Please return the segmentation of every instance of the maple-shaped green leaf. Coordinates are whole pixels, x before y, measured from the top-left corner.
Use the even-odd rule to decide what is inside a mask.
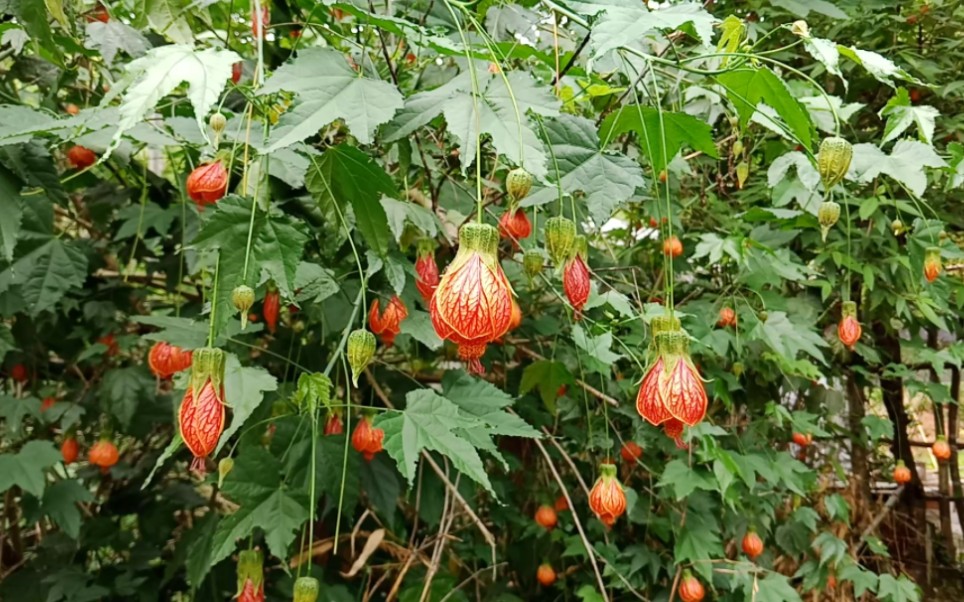
[[[603,224],[620,204],[631,199],[638,188],[645,188],[646,182],[638,162],[619,153],[604,151],[601,147],[594,123],[584,118],[563,114],[556,118],[544,120],[539,130],[544,140],[553,150],[553,160],[546,178],[548,184],[544,187],[537,184],[529,195],[522,201],[523,206],[541,205],[557,200],[561,190],[566,194],[581,193],[585,195],[585,203],[594,221],[599,224]]]
[[[718,157],[711,126],[702,120],[687,114],[657,110],[656,108],[638,105],[625,105],[605,118],[600,129],[600,137],[604,140],[612,140],[617,136],[629,131],[635,131],[640,137],[640,150],[650,159],[654,172],[658,173],[665,169],[669,161],[683,148],[692,148],[714,158]]]
[[[685,525],[676,536],[674,551],[675,561],[679,563],[691,562],[694,570],[700,574],[704,579],[712,580],[712,563],[707,561],[711,558],[720,557],[723,553],[723,546],[719,536],[720,528],[711,512],[720,510],[716,508],[702,508],[703,512],[697,512],[694,508],[690,508]]]
[[[297,100],[282,116],[272,131],[268,144],[267,153],[303,140],[337,119],[343,119],[355,137],[363,144],[371,144],[377,126],[390,120],[403,103],[402,94],[390,83],[362,76],[350,66],[344,53],[329,48],[314,47],[299,51],[297,57],[274,72],[258,94],[264,95],[285,91],[297,94]]]
[[[112,369],[106,372],[100,384],[99,390],[104,409],[117,419],[124,428],[128,428],[142,401],[153,398],[157,387],[156,380],[149,372],[145,364]]]
[[[127,73],[124,81],[130,84],[124,90],[119,109],[119,121],[110,145],[100,159],[105,160],[118,145],[124,133],[142,121],[157,105],[161,99],[172,92],[185,81],[188,85],[187,96],[194,109],[196,121],[201,132],[206,134],[207,129],[205,121],[209,112],[220,97],[231,75],[232,65],[242,59],[232,51],[210,48],[195,50],[192,44],[174,44],[157,47],[127,65]],[[113,89],[104,102],[110,101],[117,92]]]
[[[407,334],[433,351],[438,349],[443,346],[443,341],[438,336],[431,322],[429,313],[416,309],[411,309],[409,315],[401,324],[400,330],[401,334]]]
[[[768,68],[740,69],[722,74],[717,77],[718,81],[727,90],[727,96],[739,114],[741,127],[745,127],[758,110],[758,104],[762,103],[775,111],[782,118],[783,124],[764,113],[759,119],[770,122],[773,127],[782,130],[786,129],[803,145],[809,148],[812,143],[812,125],[808,113],[798,100],[792,95],[784,82]]]
[[[842,496],[838,494],[833,494],[824,498],[823,501],[829,520],[838,520],[850,526],[850,507],[846,499]]]
[[[34,440],[28,442],[15,454],[0,454],[0,494],[6,491],[13,485],[19,486],[22,490],[39,498],[43,496],[46,481],[45,470],[61,460],[61,454],[50,441]]]
[[[841,581],[849,581],[853,583],[854,595],[859,599],[867,592],[876,592],[878,587],[878,577],[871,571],[865,569],[848,557],[838,569],[837,574]]]
[[[231,195],[222,199],[209,219],[205,222],[193,244],[200,250],[219,250],[220,259],[216,323],[219,328],[224,326],[237,312],[231,301],[231,291],[242,283],[252,287],[270,279],[274,280],[284,297],[290,298],[295,290],[294,280],[307,238],[302,225],[273,207],[266,213],[258,208],[251,236],[251,248],[246,277],[244,273],[245,257],[252,217],[252,200]]]
[[[936,152],[932,146],[918,141],[905,139],[897,142],[889,155],[873,144],[867,143],[856,144],[853,148],[853,159],[848,177],[862,183],[869,183],[881,175],[885,175],[901,183],[916,196],[923,196],[928,184],[926,168],[946,168],[946,163]]]
[[[591,39],[595,58],[618,47],[630,45],[651,32],[658,31],[672,32],[678,30],[685,25],[691,25],[696,38],[705,46],[710,46],[713,34],[713,27],[719,21],[704,9],[702,2],[685,2],[651,10],[642,3],[626,6],[605,5],[604,13],[592,27]]]
[[[3,218],[0,222],[0,258],[10,262],[14,256],[14,251],[20,231],[23,211],[23,202],[20,195],[21,183],[13,174],[4,167],[0,167],[0,214]]]
[[[158,34],[176,43],[183,44],[191,44],[194,40],[194,35],[188,17],[189,0],[142,0],[138,5],[139,10],[134,12],[134,26],[140,28],[149,28]]]
[[[281,467],[277,459],[266,450],[255,447],[248,447],[236,458],[233,469],[225,478],[223,492],[226,497],[239,506],[238,510],[220,521],[213,537],[209,566],[216,564],[235,551],[236,540],[249,536],[255,529],[263,530],[270,553],[280,559],[287,559],[288,547],[294,539],[297,531],[308,517],[307,505],[308,500],[288,490],[281,480],[280,471]]]
[[[614,365],[623,356],[612,351],[613,337],[612,332],[605,332],[596,336],[587,333],[581,325],[575,325],[572,332],[573,340],[578,348],[585,352],[591,360],[587,366],[590,370],[603,374],[610,374]]]
[[[915,583],[902,574],[897,579],[889,574],[880,574],[877,590],[877,596],[881,602],[919,602],[920,598],[919,589]]]
[[[132,316],[132,321],[160,328],[160,331],[143,334],[144,339],[155,341],[161,341],[187,349],[193,349],[205,346],[209,332],[208,324],[200,322],[187,318],[158,315]]]
[[[319,205],[335,230],[351,229],[349,218],[353,216],[355,224],[371,249],[381,256],[386,255],[391,239],[387,216],[381,202],[382,195],[397,196],[395,185],[384,169],[357,148],[344,144],[327,149],[321,156],[310,156],[311,164],[306,174],[305,186]],[[349,215],[348,206],[352,210]]]
[[[666,465],[659,483],[660,487],[672,486],[677,500],[682,500],[698,489],[709,491],[717,490],[716,480],[704,469],[690,467],[687,463],[677,459],[671,461]]]
[[[848,85],[847,80],[843,78],[839,65],[840,54],[836,43],[831,40],[813,37],[808,35],[803,37],[804,47],[811,56],[825,66],[828,72],[841,78],[846,91]]]
[[[491,434],[496,435],[535,438],[540,438],[542,434],[517,415],[504,411],[516,401],[505,392],[487,381],[473,378],[461,371],[449,371],[443,376],[442,383],[444,395],[466,413],[486,423]]]
[[[848,15],[832,3],[826,0],[769,0],[772,5],[781,7],[793,14],[802,18],[806,18],[811,11],[831,17],[835,19],[849,19]]]
[[[826,364],[826,360],[821,349],[828,346],[825,340],[813,331],[810,324],[796,324],[791,322],[786,312],[768,312],[766,322],[758,323],[750,333],[749,337],[762,339],[776,352],[788,358],[796,358],[801,351],[821,363]]]
[[[554,412],[561,387],[570,385],[574,383],[574,378],[570,372],[563,363],[549,360],[540,360],[531,363],[524,369],[519,388],[520,395],[524,395],[530,391],[537,389],[544,404],[549,410]]]
[[[4,418],[6,427],[11,435],[20,436],[24,418],[28,416],[32,416],[36,418],[40,418],[40,408],[41,404],[40,400],[33,396],[17,397],[7,396],[0,396],[0,415]]]
[[[141,56],[151,48],[150,42],[137,30],[118,20],[110,20],[106,23],[94,20],[86,25],[86,38],[84,44],[86,48],[99,51],[107,65],[111,65],[118,52],[122,50],[134,59]]]
[[[399,470],[411,486],[414,481],[417,461],[422,450],[434,451],[445,455],[456,469],[483,486],[491,492],[492,487],[476,448],[465,439],[458,436],[455,431],[460,429],[469,430],[482,427],[483,423],[461,411],[456,404],[428,389],[420,389],[407,393],[406,398],[406,407],[403,411],[383,413],[375,419],[374,425],[385,431],[384,448],[397,463]]]
[[[54,308],[67,292],[82,286],[87,274],[87,258],[76,241],[53,236],[38,239],[44,241],[18,257],[13,263],[0,273],[0,292],[8,291],[11,287],[17,286],[27,306],[27,312],[33,316]],[[36,244],[39,240],[34,237],[31,243]]]
[[[10,329],[9,325],[0,325],[0,362],[2,362],[7,353],[18,349],[16,342]]]
[[[80,510],[76,504],[80,502],[89,502],[93,500],[93,494],[77,480],[62,480],[54,483],[47,488],[43,498],[42,509],[64,532],[75,540],[79,535],[82,518]]]
[[[840,54],[866,69],[874,78],[883,83],[892,87],[894,86],[893,79],[900,79],[921,85],[926,85],[912,76],[889,59],[875,52],[858,49],[854,46],[848,47],[839,44],[837,47]]]
[[[114,236],[115,241],[137,236],[144,237],[152,229],[161,236],[168,234],[171,225],[179,216],[182,208],[178,205],[173,204],[165,208],[155,203],[149,201],[141,205],[130,205],[118,212],[118,218],[124,220],[117,230]]]
[[[233,434],[237,432],[263,401],[265,393],[277,390],[277,379],[263,368],[255,366],[243,367],[235,354],[227,354],[225,364],[225,378],[224,383],[225,401],[231,410],[231,422],[221,435],[215,454],[218,454]]]
[[[388,141],[398,140],[410,135],[440,114],[444,114],[449,133],[456,137],[460,147],[460,158],[463,174],[474,161],[476,154],[476,140],[479,135],[488,134],[496,150],[514,164],[522,166],[537,179],[543,179],[547,173],[547,157],[528,113],[549,117],[559,114],[560,101],[554,97],[549,86],[537,84],[528,73],[520,70],[511,71],[506,75],[489,73],[485,63],[476,62],[474,66],[480,97],[473,93],[472,74],[467,70],[439,88],[411,96],[393,121],[382,129]]]
[[[751,579],[746,580],[752,583],[749,587],[744,586],[744,590],[747,594],[749,599],[754,598],[757,600],[771,602],[801,602],[800,596],[790,583],[789,579],[785,576],[775,572],[767,572],[765,576],[761,578]]]
[[[406,223],[410,223],[426,236],[434,238],[438,231],[438,221],[434,214],[428,209],[412,202],[400,201],[387,197],[382,197],[381,203],[386,213],[389,225],[396,241],[400,241],[402,237]]]
[[[905,88],[899,88],[896,95],[892,98],[878,114],[882,117],[886,117],[887,121],[881,145],[897,138],[911,126],[916,124],[920,140],[926,144],[931,144],[935,127],[935,119],[940,116],[940,111],[930,105],[913,105],[908,92]]]

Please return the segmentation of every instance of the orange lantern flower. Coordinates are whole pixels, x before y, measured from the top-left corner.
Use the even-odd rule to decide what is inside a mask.
[[[323,435],[341,435],[344,431],[344,427],[341,416],[338,412],[329,412],[324,425],[323,430]]]
[[[674,440],[675,445],[679,449],[687,449],[688,446],[683,439],[684,427],[685,425],[680,421],[674,418],[672,418],[663,424],[663,429],[666,436]]]
[[[102,473],[106,474],[112,466],[116,464],[119,459],[119,452],[115,444],[108,439],[102,439],[91,447],[88,456],[90,463],[100,467]]]
[[[10,377],[15,381],[21,383],[25,383],[29,380],[29,376],[28,371],[25,365],[21,363],[17,363],[12,366],[9,373]]]
[[[426,304],[430,303],[433,294],[439,283],[439,271],[434,254],[434,250],[431,246],[431,241],[424,242],[420,241],[418,247],[418,255],[415,264],[415,270],[417,275],[416,286]]]
[[[927,281],[932,282],[938,278],[942,270],[941,250],[937,247],[931,247],[926,250],[924,264],[924,274]]]
[[[270,22],[270,10],[267,4],[267,0],[261,5],[261,9],[260,19],[259,19],[253,2],[252,1],[251,16],[251,26],[252,34],[256,39],[263,36]]]
[[[719,317],[716,325],[722,328],[730,326],[735,326],[737,323],[737,319],[735,311],[729,307],[722,307],[719,312]]]
[[[838,325],[838,335],[841,342],[847,347],[852,350],[862,335],[862,328],[856,316],[857,310],[856,303],[851,301],[847,301],[842,304],[842,318]]]
[[[186,187],[188,195],[202,210],[205,205],[217,203],[227,192],[229,175],[227,171],[220,160],[203,164],[195,168],[189,175],[186,181]]]
[[[708,399],[702,378],[688,355],[688,337],[679,327],[678,318],[661,316],[654,319],[652,324],[654,335],[655,359],[642,381],[637,397],[637,410],[641,416],[655,426],[675,420],[684,425],[693,426],[702,420],[708,407]],[[682,434],[682,426],[672,424],[671,431],[678,434],[672,435],[679,445],[681,441],[678,437]]]
[[[266,292],[262,307],[262,315],[269,332],[273,334],[276,332],[280,308],[280,291],[270,283]]]
[[[85,169],[93,165],[97,162],[97,155],[91,150],[83,146],[75,145],[70,148],[67,152],[67,159],[69,164],[76,169]]]
[[[626,510],[626,498],[623,489],[616,476],[616,467],[612,464],[605,463],[600,465],[600,475],[589,494],[589,504],[591,509],[607,528],[612,526],[615,522]]]
[[[371,461],[376,453],[382,451],[383,447],[384,431],[380,428],[376,428],[372,426],[372,420],[371,416],[362,416],[352,434],[352,444],[355,450],[362,454],[366,461]]]
[[[184,396],[179,410],[178,419],[180,433],[185,443],[194,456],[190,469],[202,475],[205,471],[205,460],[216,448],[225,425],[224,378],[224,354],[219,348],[202,348],[193,352],[191,382]]]
[[[625,441],[621,448],[620,454],[624,462],[631,465],[636,463],[643,455],[643,449],[637,442],[629,440],[631,441]]]
[[[949,461],[953,454],[949,444],[943,436],[938,436],[935,442],[932,446],[932,452],[938,461]]]
[[[582,309],[588,300],[591,287],[591,277],[586,262],[587,248],[585,236],[576,236],[574,244],[574,252],[564,265],[563,286],[567,298],[574,309],[576,321],[581,319]]]
[[[524,239],[530,236],[532,231],[532,225],[523,209],[518,207],[513,208],[511,207],[501,215],[499,222],[499,230],[502,237],[510,240],[517,241]]]
[[[159,340],[151,349],[148,356],[148,363],[151,370],[157,378],[165,379],[170,377],[176,373],[190,368],[192,360],[192,352]]]
[[[744,537],[741,544],[742,549],[747,556],[752,560],[754,560],[762,554],[764,549],[764,543],[760,537],[754,530],[748,530]]]
[[[536,523],[545,529],[551,531],[557,524],[558,520],[556,511],[552,506],[544,504],[537,509],[534,519]]]
[[[387,347],[392,346],[397,335],[400,331],[400,324],[408,315],[408,311],[401,299],[396,295],[391,298],[384,311],[380,312],[379,300],[375,299],[372,303],[369,314],[369,324],[370,330],[381,338],[383,344]]]
[[[457,254],[443,275],[432,299],[430,310],[433,325],[440,338],[450,340],[458,345],[460,358],[467,363],[470,372],[480,374],[484,372],[480,359],[484,353],[487,345],[504,335],[511,323],[513,291],[498,261],[497,250],[499,235],[494,227],[483,224],[472,223],[464,225],[459,234],[460,244]]]
[[[663,245],[663,253],[668,256],[675,258],[681,256],[683,253],[683,245],[679,238],[675,236],[672,236],[664,240]]]
[[[60,449],[64,463],[69,464],[75,462],[79,454],[79,445],[77,440],[74,436],[65,437]]]

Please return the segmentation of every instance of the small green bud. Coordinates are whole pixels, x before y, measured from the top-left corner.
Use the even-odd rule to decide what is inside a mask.
[[[242,329],[246,328],[249,311],[253,305],[255,298],[255,291],[250,287],[242,284],[233,289],[231,296],[232,302],[234,306],[240,313]]]
[[[369,364],[374,356],[376,349],[376,344],[375,337],[370,331],[363,329],[356,329],[349,335],[347,343],[347,356],[352,372],[352,378],[353,384],[357,387],[358,378]]]

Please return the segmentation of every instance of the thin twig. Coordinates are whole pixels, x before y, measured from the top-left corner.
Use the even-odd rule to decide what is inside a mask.
[[[604,602],[610,602],[606,590],[605,583],[603,579],[596,560],[596,554],[595,550],[585,534],[578,516],[576,508],[560,475],[545,447],[539,439],[533,439],[546,461],[569,506],[573,520],[583,544],[587,552],[600,589]]]

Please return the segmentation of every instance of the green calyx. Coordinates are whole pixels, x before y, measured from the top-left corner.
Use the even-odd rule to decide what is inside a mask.
[[[545,258],[542,252],[537,249],[529,249],[524,252],[523,259],[523,268],[527,276],[532,279],[541,274],[544,268]]]
[[[253,583],[256,588],[260,587],[263,581],[263,553],[259,550],[255,549],[253,550],[244,550],[240,552],[237,566],[238,588],[239,593],[243,590],[245,582],[249,580]]]
[[[318,580],[312,577],[304,576],[299,578],[295,581],[294,588],[294,597],[293,602],[316,602],[319,594],[319,584]]]
[[[352,373],[352,379],[353,385],[357,387],[359,377],[364,371],[374,357],[376,349],[376,343],[375,336],[367,330],[363,329],[356,329],[350,333],[347,342],[346,354]]]
[[[617,474],[617,469],[615,465],[610,463],[604,463],[599,465],[600,478],[609,479],[616,478]]]
[[[553,263],[557,265],[562,265],[569,257],[576,239],[577,233],[575,223],[567,218],[563,217],[554,217],[547,220],[545,228],[545,240],[546,250]]]
[[[651,320],[650,324],[654,337],[660,333],[680,330],[681,326],[680,320],[675,316],[667,314],[663,314],[655,317]]]
[[[435,240],[428,238],[419,238],[416,242],[416,251],[418,257],[425,257],[434,253],[436,246]]]
[[[494,227],[490,225],[477,223],[469,223],[462,226],[459,232],[459,253],[470,252],[476,252],[494,260],[497,255],[498,245],[500,237],[498,230]]]
[[[578,235],[574,237],[572,247],[570,253],[570,258],[581,257],[584,261],[588,254],[588,243],[587,238],[583,235]]]
[[[191,383],[192,395],[196,398],[206,382],[210,380],[216,393],[220,396],[224,381],[225,358],[222,349],[206,347],[194,350],[192,354],[191,377]]]
[[[846,318],[847,317],[856,317],[857,313],[857,306],[855,302],[851,301],[846,301],[842,303],[842,316]]]

